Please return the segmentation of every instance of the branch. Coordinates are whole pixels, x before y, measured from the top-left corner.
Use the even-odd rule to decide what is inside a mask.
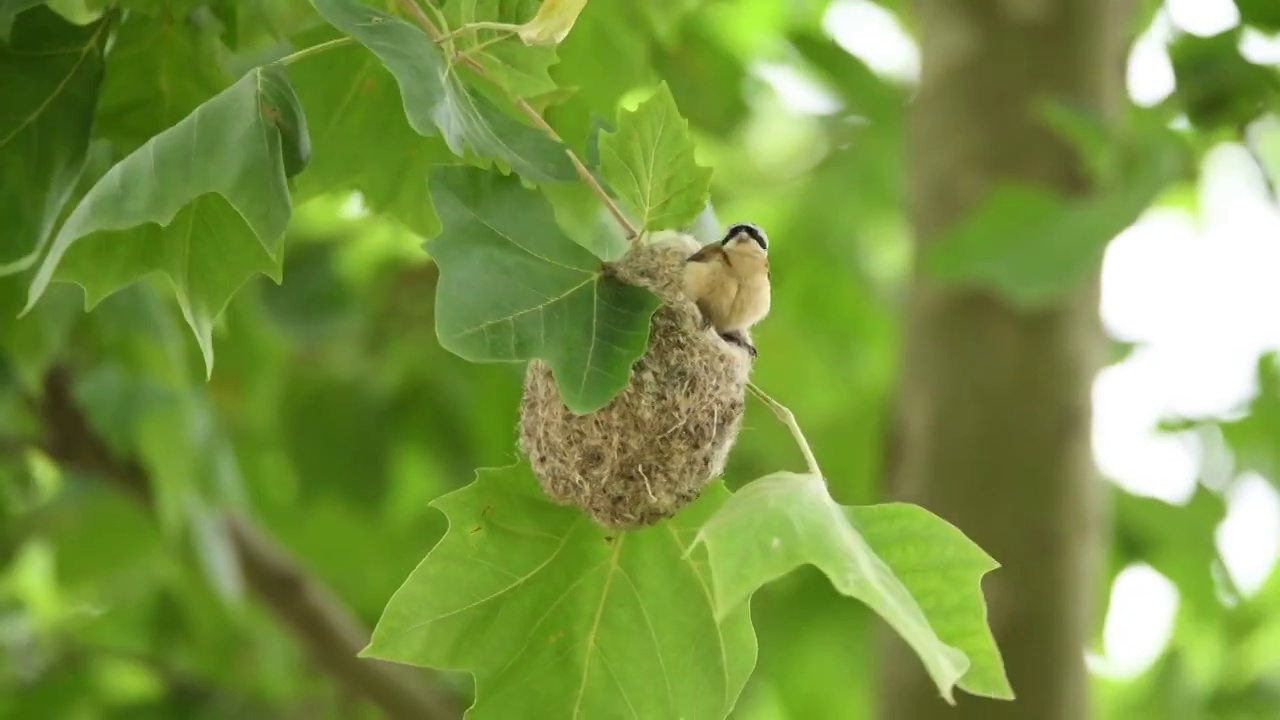
[[[320,54],[334,48],[344,46],[354,42],[354,38],[350,36],[344,36],[333,39],[318,44],[300,49],[280,59],[280,63],[286,66],[295,62],[314,55]]]
[[[580,178],[588,185],[624,231],[628,240],[636,239],[639,234],[635,227],[630,223],[617,205],[586,166],[566,144],[565,151],[575,168]],[[400,0],[400,3],[430,39],[437,44],[451,38],[454,34],[444,35],[422,9],[415,0]],[[504,88],[511,100],[530,121],[555,141],[564,144],[563,140],[538,112],[524,100]],[[460,54],[457,59],[483,77],[488,78],[488,74],[480,63],[473,58]]]
[[[788,427],[802,454],[806,464],[808,473],[819,477],[823,477],[815,457],[792,412],[787,408],[775,400],[753,383],[748,382],[747,387],[751,393],[770,408],[781,422]]]
[[[288,627],[314,660],[337,682],[380,707],[389,717],[417,720],[451,720],[462,715],[455,697],[422,684],[406,669],[381,661],[356,657],[366,644],[369,634],[360,622],[322,582],[312,576],[289,556],[287,551],[247,519],[225,510],[222,515],[228,528],[249,588],[280,622]],[[60,463],[103,478],[136,500],[150,506],[152,498],[146,471],[136,460],[118,458],[100,435],[93,430],[72,397],[70,377],[65,370],[55,369],[46,377],[43,396],[35,405],[48,433],[44,445],[46,452]]]

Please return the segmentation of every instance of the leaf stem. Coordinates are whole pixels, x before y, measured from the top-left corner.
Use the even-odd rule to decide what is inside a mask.
[[[752,382],[747,382],[747,388],[751,393],[770,408],[778,419],[789,429],[801,452],[807,466],[807,470],[810,474],[823,477],[815,457],[792,412],[786,407],[772,398]]]
[[[311,46],[303,48],[282,58],[280,61],[283,65],[288,65],[311,56],[322,53],[328,50],[355,42],[352,36],[343,36],[338,38],[333,39]]]
[[[448,33],[444,34],[434,41],[439,45],[466,33],[484,30],[500,30],[515,34],[519,30],[521,26],[517,24],[502,23],[496,22],[475,22],[466,24]]]
[[[638,238],[638,231],[626,218],[620,209],[577,155],[566,146],[566,152],[579,175],[588,185],[625,232],[628,240]],[[513,97],[514,102],[521,110],[534,124],[542,129],[554,140],[563,143],[562,139],[556,132],[542,117],[539,113],[522,98]]]
[[[591,172],[572,150],[566,146],[565,150],[579,176],[592,190],[624,231],[628,240],[635,240],[639,235],[637,229],[631,224]],[[416,0],[400,0],[401,5],[433,42],[438,43],[446,38],[418,4]],[[563,140],[538,112],[523,99],[506,90],[507,94],[514,103],[529,120],[554,140],[563,144]],[[462,55],[458,59],[482,76],[488,78],[488,74],[480,63],[468,56]]]
[[[479,42],[463,51],[454,50],[449,62],[451,67],[453,63],[475,55],[485,48],[506,39],[504,36],[498,36],[483,42]]]

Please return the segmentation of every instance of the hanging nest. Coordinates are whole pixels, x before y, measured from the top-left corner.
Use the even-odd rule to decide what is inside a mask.
[[[648,350],[632,367],[628,384],[604,409],[577,416],[562,403],[549,366],[537,359],[528,364],[521,408],[519,447],[530,461],[544,491],[558,503],[580,507],[603,526],[622,530],[648,525],[671,516],[698,496],[704,486],[722,473],[729,451],[740,429],[751,358],[744,348],[730,344],[704,323],[700,311],[683,293],[683,269],[687,257],[699,247],[691,236],[670,232],[657,234],[608,268],[622,282],[647,288],[664,302],[652,316]]]

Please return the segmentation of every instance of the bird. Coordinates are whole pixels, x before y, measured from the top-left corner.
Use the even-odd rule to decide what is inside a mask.
[[[770,309],[770,286],[767,236],[761,228],[749,222],[731,224],[721,240],[707,244],[687,258],[684,273],[684,291],[701,311],[705,323],[713,327],[724,340],[744,348],[755,358],[757,351],[747,338],[745,332],[765,317]]]

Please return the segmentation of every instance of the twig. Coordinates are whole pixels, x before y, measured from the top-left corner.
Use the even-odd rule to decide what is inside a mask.
[[[508,38],[501,35],[482,42],[479,42],[463,51],[458,51],[451,46],[452,54],[450,58],[450,64],[456,61],[464,61],[478,53],[485,48],[489,46],[500,42]]]
[[[328,50],[355,42],[352,36],[343,36],[300,49],[286,56],[280,60],[281,64],[288,65],[311,56],[322,53]]]
[[[457,701],[450,694],[425,685],[406,670],[389,663],[358,657],[370,634],[332,591],[295,562],[281,546],[247,519],[225,510],[221,515],[228,528],[249,588],[280,622],[290,628],[315,661],[335,680],[380,707],[391,717],[418,720],[453,720],[462,716]],[[46,377],[43,396],[36,404],[46,432],[43,449],[60,464],[102,477],[139,502],[151,506],[151,485],[144,469],[136,460],[119,458],[89,424],[72,396],[70,378],[64,369],[55,369]]]
[[[565,150],[580,178],[588,185],[625,232],[627,240],[637,239],[639,234],[591,172],[572,150],[566,146]],[[416,0],[400,0],[400,3],[413,18],[432,42],[438,43],[451,36],[443,35],[418,4]],[[508,95],[520,111],[535,125],[555,141],[564,144],[563,140],[538,112],[523,99],[506,90]],[[488,74],[480,63],[473,58],[461,54],[458,59],[483,77],[488,78]]]
[[[436,40],[437,44],[448,41],[467,33],[483,30],[494,30],[505,31],[509,33],[517,33],[522,26],[518,24],[491,22],[475,22],[466,24],[454,30],[443,35]]]
[[[810,474],[823,477],[815,457],[792,412],[787,408],[772,398],[752,382],[748,382],[747,387],[755,396],[769,407],[780,421],[788,427],[802,454]]]

